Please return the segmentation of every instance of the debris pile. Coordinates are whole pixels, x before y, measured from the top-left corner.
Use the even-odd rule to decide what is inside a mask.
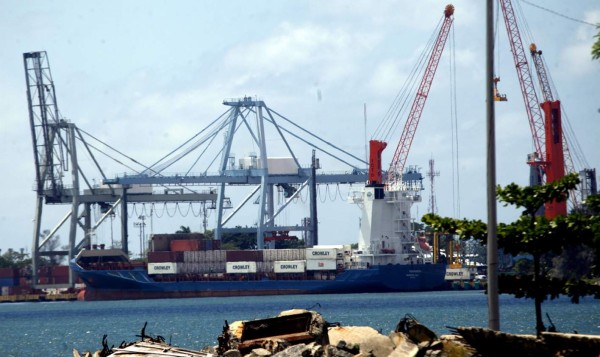
[[[218,346],[206,347],[199,352],[168,345],[161,336],[152,337],[145,334],[145,324],[139,336],[141,341],[130,343],[123,342],[119,347],[109,347],[105,335],[102,341],[103,348],[93,354],[74,351],[74,357],[97,357],[118,356],[125,357],[158,356],[215,357],[219,356],[230,357],[346,357],[357,356],[362,357],[441,356],[518,355],[529,351],[536,355],[560,356],[577,355],[582,342],[586,346],[584,355],[600,355],[600,340],[596,335],[593,344],[589,340],[577,342],[577,336],[552,333],[545,336],[546,341],[537,340],[534,336],[512,335],[486,329],[466,327],[450,328],[454,335],[438,337],[435,333],[420,323],[410,313],[401,319],[393,332],[385,336],[371,327],[357,326],[341,326],[337,323],[329,323],[317,312],[305,310],[291,310],[280,313],[278,317],[247,321],[225,322],[222,333],[218,338]],[[563,346],[559,349],[563,354],[556,354],[555,346]]]

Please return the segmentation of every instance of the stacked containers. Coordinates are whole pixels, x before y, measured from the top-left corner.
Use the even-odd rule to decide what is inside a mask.
[[[305,269],[305,265],[304,261],[306,257],[305,249],[272,249],[268,250],[264,250],[263,256],[264,272],[273,272],[277,274],[294,273],[304,273]]]
[[[190,251],[184,252],[183,264],[181,266],[180,273],[189,274],[223,273],[225,271],[226,251],[216,250],[208,250],[206,251]]]
[[[19,269],[17,268],[0,268],[0,287],[7,287],[18,286],[19,284]]]
[[[306,269],[315,271],[332,270],[337,270],[337,262],[338,256],[337,249],[333,248],[306,248]]]

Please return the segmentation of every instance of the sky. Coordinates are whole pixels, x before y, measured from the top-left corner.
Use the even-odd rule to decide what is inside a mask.
[[[440,21],[446,2],[393,0],[383,1],[158,1],[0,1],[0,79],[0,107],[2,111],[0,165],[3,204],[0,209],[0,249],[4,252],[9,248],[31,250],[36,195],[33,190],[35,177],[22,53],[47,50],[60,112],[68,121],[142,162],[153,163],[226,111],[222,99],[252,95],[307,130],[360,157],[365,157],[365,137],[370,139],[389,108]],[[429,159],[435,159],[435,192],[439,215],[486,220],[485,69],[485,10],[483,1],[457,0],[452,34],[453,50],[446,46],[406,162],[427,171]],[[600,61],[592,61],[590,51],[597,30],[591,24],[600,23],[600,4],[596,1],[513,1],[526,18],[527,27],[522,30],[525,47],[532,38],[543,52],[555,87],[588,168],[600,168]],[[498,19],[495,49],[496,74],[502,78],[498,88],[510,100],[496,103],[497,184],[528,184],[527,154],[533,150],[529,125],[501,15]],[[353,188],[320,188],[336,201],[327,199],[319,207],[319,232],[321,244],[349,244],[357,241],[360,210],[343,200]],[[201,218],[190,215],[165,220],[153,216],[152,233],[171,233],[183,225],[201,231]],[[68,210],[69,206],[45,206],[41,229],[52,229]],[[97,232],[96,242],[110,244],[119,227],[104,224]],[[426,178],[423,202],[412,207],[416,220],[428,210],[429,182]],[[498,205],[498,221],[510,222],[520,214],[514,208]],[[384,168],[389,162],[401,134],[393,134],[383,155]],[[101,164],[111,178],[128,170],[113,163]],[[345,166],[323,159],[323,171],[344,171]],[[136,229],[130,221],[130,246],[139,249]],[[310,150],[299,149],[303,165],[310,165]],[[296,216],[283,216],[283,224],[298,224]],[[237,152],[238,158],[257,149],[248,147]],[[249,213],[245,224],[250,225],[257,219],[255,213]],[[66,245],[67,231],[58,231]],[[214,228],[214,214],[209,217],[209,228]],[[450,66],[451,57],[455,62],[453,73]],[[452,112],[456,113],[454,133]],[[99,183],[100,176],[89,175]]]

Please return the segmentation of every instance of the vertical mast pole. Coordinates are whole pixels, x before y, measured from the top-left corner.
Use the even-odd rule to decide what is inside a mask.
[[[486,0],[486,120],[487,126],[486,130],[487,138],[487,196],[488,218],[487,245],[488,277],[488,283],[487,287],[488,291],[488,327],[492,330],[499,330],[498,282],[497,265],[498,267],[497,252],[497,238],[496,233],[497,217],[496,194],[495,132],[494,91],[494,84],[493,80],[494,72],[494,63],[493,59],[494,51],[494,29],[493,25],[494,21],[493,10],[494,4],[494,0]]]

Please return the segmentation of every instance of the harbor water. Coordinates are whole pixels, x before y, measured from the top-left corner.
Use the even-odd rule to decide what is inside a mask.
[[[338,322],[342,325],[370,326],[386,334],[393,330],[398,321],[406,314],[411,314],[439,335],[450,333],[446,326],[487,326],[487,298],[483,291],[449,291],[441,292],[329,295],[311,295],[244,297],[80,302],[18,303],[0,304],[0,356],[71,356],[74,348],[80,351],[93,351],[101,349],[102,336],[107,335],[109,346],[137,340],[143,325],[147,322],[146,334],[160,335],[174,345],[195,349],[215,344],[225,321],[247,320],[274,316],[281,311],[296,308],[311,309],[319,312],[330,322]],[[585,298],[578,304],[572,304],[567,297],[543,303],[543,313],[548,313],[559,332],[576,332],[584,334],[600,334],[600,300]],[[500,295],[501,330],[509,333],[533,334],[535,325],[533,301]],[[544,315],[544,323],[548,325],[548,318]]]

